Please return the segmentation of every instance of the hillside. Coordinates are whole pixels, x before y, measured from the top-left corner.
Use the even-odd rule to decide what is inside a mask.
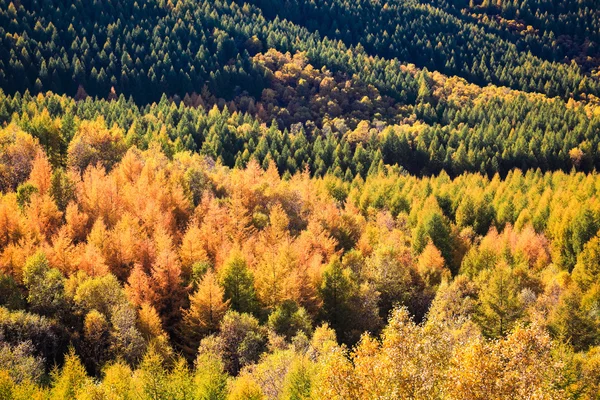
[[[595,0],[388,0],[248,0],[134,0],[80,1],[0,0],[0,399],[350,399],[596,399],[600,390],[600,175],[600,11]]]

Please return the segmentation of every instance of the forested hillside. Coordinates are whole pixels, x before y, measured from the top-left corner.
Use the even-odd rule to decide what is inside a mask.
[[[403,1],[281,0],[135,0],[80,1],[0,0],[0,399],[466,399],[597,399],[600,392],[600,129],[600,9],[594,0],[407,0]]]

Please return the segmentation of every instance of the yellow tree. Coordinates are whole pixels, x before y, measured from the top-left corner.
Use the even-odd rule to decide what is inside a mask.
[[[17,242],[23,235],[25,230],[21,219],[18,205],[14,194],[8,194],[0,197],[0,251],[10,244]]]
[[[88,225],[89,221],[89,216],[85,213],[80,211],[78,205],[74,202],[70,202],[67,206],[65,212],[66,229],[69,236],[74,242],[79,242],[84,241],[88,233],[89,229]]]
[[[219,324],[229,307],[229,301],[224,301],[224,289],[219,285],[215,272],[208,270],[200,283],[196,292],[190,296],[190,308],[184,311],[183,322],[184,335],[187,337],[186,350],[192,353],[196,351],[202,337],[208,334],[215,332],[218,328]]]
[[[433,329],[425,329],[412,321],[406,309],[393,309],[388,325],[384,330],[381,336],[381,342],[367,336],[363,339],[353,354],[352,360],[355,368],[355,381],[361,391],[360,398],[402,398],[423,399],[440,398],[442,394],[442,383],[446,367],[449,363],[452,348],[450,340],[445,332],[437,327]]]
[[[79,252],[78,264],[77,268],[84,271],[91,276],[102,276],[109,273],[109,269],[101,252],[93,243],[88,243],[85,245],[81,244],[78,246],[80,251]]]
[[[122,280],[126,280],[133,265],[137,260],[136,256],[140,239],[142,235],[138,220],[130,214],[125,214],[109,234],[108,239],[104,244],[103,248],[106,261],[112,273]]]
[[[190,223],[182,240],[179,250],[179,254],[181,262],[182,270],[184,277],[188,278],[192,272],[192,268],[195,263],[208,260],[208,256],[203,246],[202,233],[196,222]]]

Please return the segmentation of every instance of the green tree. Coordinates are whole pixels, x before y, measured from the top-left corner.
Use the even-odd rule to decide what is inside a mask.
[[[511,268],[504,264],[498,264],[492,271],[484,271],[479,277],[480,286],[479,301],[476,318],[483,331],[487,336],[495,338],[505,336],[512,328],[517,320],[523,313],[523,307],[519,295],[519,286],[517,278]]]
[[[350,308],[349,301],[355,290],[355,286],[349,269],[343,267],[342,263],[338,260],[333,260],[324,271],[321,286],[320,284],[319,293],[323,303],[321,310],[322,315],[321,319],[330,323],[333,329],[335,329],[338,336],[342,335],[349,317]]]
[[[241,255],[236,253],[224,264],[221,274],[221,283],[224,290],[224,295],[233,310],[243,313],[256,313],[258,310],[258,302],[254,287],[254,279],[252,274],[246,266],[246,262]]]
[[[225,400],[227,396],[227,389],[228,377],[224,369],[224,365],[218,354],[208,351],[205,352],[201,351],[196,359],[195,368],[194,384],[196,389],[195,394],[195,398],[202,400]]]
[[[66,309],[66,302],[64,294],[64,278],[60,271],[49,267],[48,261],[44,253],[39,252],[28,258],[23,270],[23,282],[28,291],[27,301],[32,311],[45,315],[53,316],[58,315]]]
[[[284,336],[287,340],[291,340],[297,333],[302,333],[308,336],[312,330],[312,326],[310,317],[304,308],[299,306],[293,301],[287,300],[275,308],[275,309],[268,318],[268,326],[277,333]]]

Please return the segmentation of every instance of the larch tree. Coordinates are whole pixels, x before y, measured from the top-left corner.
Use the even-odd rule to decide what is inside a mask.
[[[220,274],[220,279],[224,292],[224,296],[230,303],[232,309],[239,312],[254,313],[258,310],[258,302],[254,287],[254,279],[252,274],[247,267],[245,260],[239,252],[234,252],[226,262],[222,268]]]
[[[52,167],[45,153],[41,150],[37,153],[33,162],[32,167],[31,173],[29,178],[29,182],[33,184],[38,190],[41,195],[46,194],[49,190],[51,186],[52,178]]]
[[[174,251],[165,250],[159,254],[151,271],[151,284],[155,296],[153,304],[161,316],[165,329],[170,332],[174,329],[181,317],[181,308],[185,305],[186,301],[187,288],[184,285],[181,275],[181,268],[178,257]]]
[[[229,308],[229,300],[224,300],[224,290],[219,284],[216,276],[214,272],[210,270],[206,272],[195,293],[190,296],[190,308],[183,311],[183,333],[187,340],[185,347],[192,353],[196,351],[202,337],[217,331],[220,322]]]
[[[512,328],[517,320],[522,314],[524,310],[519,295],[520,290],[517,278],[509,266],[505,264],[498,264],[493,270],[487,271],[480,276],[481,287],[482,286],[479,296],[479,306],[476,318],[486,335],[493,338],[505,336]]]
[[[183,238],[179,250],[179,255],[181,260],[182,272],[184,276],[189,278],[191,276],[193,267],[195,263],[206,261],[208,260],[208,256],[204,248],[203,243],[202,232],[195,221],[194,221],[189,224]]]

